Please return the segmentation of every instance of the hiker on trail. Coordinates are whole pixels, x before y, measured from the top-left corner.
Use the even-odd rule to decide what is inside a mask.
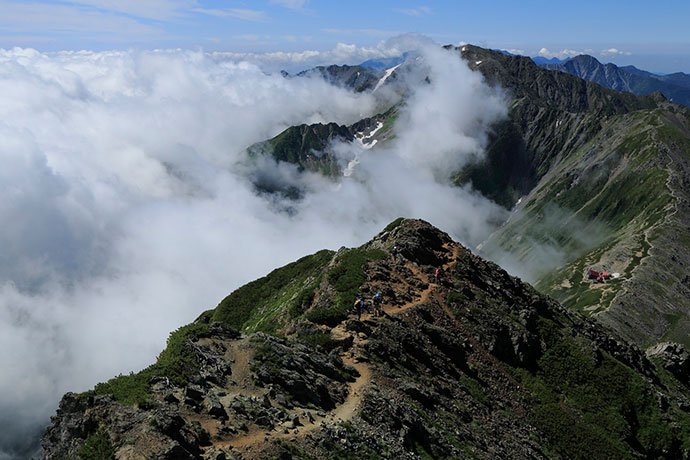
[[[440,268],[436,268],[435,273],[435,283],[438,284],[440,276],[441,276],[441,270]]]
[[[380,292],[377,292],[375,296],[373,297],[372,301],[373,309],[375,316],[381,316],[382,312],[381,307],[383,299]]]
[[[363,308],[363,303],[362,299],[358,297],[355,301],[354,306],[354,308],[358,316],[358,320],[361,320],[361,316]]]

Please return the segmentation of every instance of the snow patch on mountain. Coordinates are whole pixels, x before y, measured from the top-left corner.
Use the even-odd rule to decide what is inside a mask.
[[[373,91],[371,92],[374,92],[382,86],[383,84],[401,64],[399,64],[391,68],[387,69],[384,75],[377,83]]]

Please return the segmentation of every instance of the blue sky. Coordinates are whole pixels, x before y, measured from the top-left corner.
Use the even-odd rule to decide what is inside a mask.
[[[565,56],[584,51],[604,61],[635,65],[656,72],[690,71],[690,33],[687,24],[690,17],[690,3],[686,0],[666,0],[662,2],[609,0],[597,1],[559,2],[538,0],[477,2],[473,1],[381,1],[269,0],[247,1],[191,0],[78,0],[74,1],[0,0],[0,48],[30,47],[43,51],[86,49],[91,50],[173,48],[200,48],[211,51],[256,52],[328,50],[341,43],[369,46],[401,33],[410,32],[423,34],[442,44],[464,42],[490,47],[508,49],[530,55]]]

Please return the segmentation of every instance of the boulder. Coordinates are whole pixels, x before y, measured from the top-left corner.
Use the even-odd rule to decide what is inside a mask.
[[[681,344],[669,342],[662,342],[653,347],[649,348],[646,352],[647,358],[655,358],[659,360],[662,366],[682,382],[688,382],[690,379],[690,352]]]

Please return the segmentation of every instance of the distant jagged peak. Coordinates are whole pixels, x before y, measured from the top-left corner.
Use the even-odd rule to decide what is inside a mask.
[[[602,63],[592,56],[588,55],[578,55],[562,63],[552,64],[539,64],[544,68],[564,72],[613,90],[630,92],[639,96],[650,95],[655,92],[661,91],[667,98],[677,103],[690,106],[690,76],[680,73],[665,75],[659,75],[630,66],[624,66],[620,67],[613,63]]]
[[[374,68],[357,65],[353,66],[347,65],[331,65],[327,66],[318,66],[298,73],[296,77],[311,77],[315,76],[323,78],[334,85],[350,89],[356,92],[360,92],[372,90],[383,75],[383,71]]]

